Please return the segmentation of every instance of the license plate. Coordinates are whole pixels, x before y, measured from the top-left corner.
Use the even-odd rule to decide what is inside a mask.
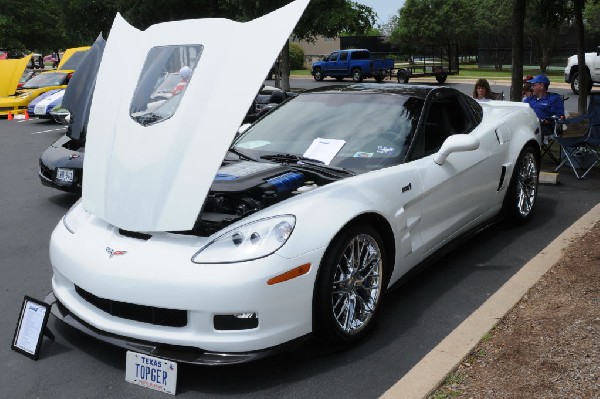
[[[34,110],[34,114],[37,115],[45,115],[46,113],[46,106],[44,105],[40,106],[35,106]]]
[[[73,181],[74,174],[72,169],[61,168],[57,168],[56,179],[58,182],[65,183],[72,183]]]
[[[126,381],[138,385],[151,389],[175,395],[176,391],[177,373],[177,363],[170,361],[143,354],[127,351],[126,358]]]

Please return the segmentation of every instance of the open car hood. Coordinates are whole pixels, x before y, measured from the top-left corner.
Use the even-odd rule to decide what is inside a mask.
[[[15,94],[18,83],[32,55],[29,55],[19,59],[6,59],[0,60],[0,97],[3,97]]]
[[[183,231],[192,229],[214,178],[229,146],[267,72],[300,18],[310,0],[298,0],[251,22],[240,23],[224,19],[202,19],[160,23],[140,32],[117,15],[108,39],[96,81],[87,130],[82,199],[84,208],[113,225],[126,230],[147,232],[158,231]],[[178,102],[177,110],[168,118],[157,123],[142,125],[132,110],[137,106],[138,93],[147,89],[142,83],[155,61],[152,57],[154,49],[175,46],[198,45],[202,47],[192,76]]]
[[[100,34],[91,48],[87,53],[70,80],[62,101],[61,106],[70,111],[70,120],[67,132],[67,136],[75,140],[81,140],[85,138],[85,133],[88,120],[93,92],[99,67],[103,54],[106,42]]]
[[[59,70],[64,69],[73,70],[77,69],[80,62],[83,58],[83,54],[77,54],[76,59],[71,62],[72,63],[67,64],[69,61],[76,53],[85,52],[90,49],[90,46],[85,46],[81,47],[73,48],[66,49],[61,59],[57,68]]]

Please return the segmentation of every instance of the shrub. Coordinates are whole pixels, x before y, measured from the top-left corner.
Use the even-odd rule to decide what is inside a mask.
[[[290,65],[291,70],[304,69],[304,52],[302,48],[298,45],[294,43],[290,43],[289,51]]]

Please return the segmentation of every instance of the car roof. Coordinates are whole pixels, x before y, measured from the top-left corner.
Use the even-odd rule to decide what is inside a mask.
[[[380,83],[360,83],[362,84],[340,85],[336,85],[308,90],[302,93],[372,93],[387,94],[402,95],[424,99],[432,93],[461,93],[457,90],[449,87],[436,87],[425,85],[419,85],[391,83],[382,84]]]

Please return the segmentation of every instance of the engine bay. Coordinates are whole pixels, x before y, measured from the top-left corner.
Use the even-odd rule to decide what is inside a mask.
[[[224,162],[216,175],[194,227],[192,233],[201,236],[207,236],[216,232],[244,217],[272,205],[340,179],[340,177],[295,164],[285,164],[237,160]]]

